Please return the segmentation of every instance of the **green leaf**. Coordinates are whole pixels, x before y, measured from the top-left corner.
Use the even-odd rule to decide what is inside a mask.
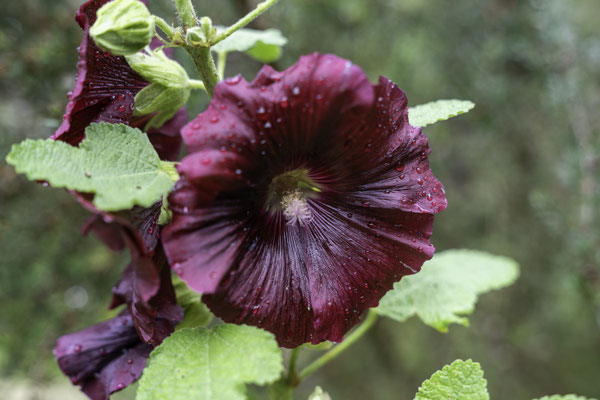
[[[226,53],[234,51],[245,52],[252,57],[264,63],[272,62],[278,59],[281,55],[281,47],[287,43],[287,39],[282,35],[281,31],[274,29],[268,29],[263,31],[251,29],[240,29],[228,37],[214,46],[210,49],[218,53]],[[217,32],[222,32],[226,27],[217,27]]]
[[[433,374],[430,379],[424,381],[415,397],[415,400],[488,400],[487,383],[483,376],[483,372],[479,364],[471,361],[456,360],[452,364]]]
[[[588,398],[571,394],[567,394],[569,395],[559,395],[545,396],[541,398],[537,399],[533,399],[536,400],[596,400],[594,399]]]
[[[89,193],[95,193],[94,204],[97,208],[108,211],[113,211],[129,209],[136,205],[147,207],[158,201],[171,190],[177,173],[172,162],[162,162],[145,134],[137,129],[121,124],[100,123],[90,125],[86,130],[86,137],[77,148],[61,141],[48,140],[26,140],[19,144],[14,145],[6,160],[20,173],[24,173],[30,180],[43,180],[54,186]]]
[[[428,103],[409,108],[409,121],[411,125],[419,127],[424,127],[431,124],[451,118],[470,111],[475,105],[474,102],[462,100],[438,100],[433,102]]]
[[[328,393],[324,392],[321,387],[317,386],[313,392],[309,397],[308,400],[331,400],[331,398]]]
[[[177,325],[176,329],[203,327],[207,326],[213,319],[213,315],[205,304],[201,300],[201,294],[190,289],[185,282],[176,276],[173,277],[173,284],[176,292],[177,302],[183,309],[184,313],[184,320]]]
[[[273,335],[263,330],[253,327],[241,325],[223,324],[210,329],[202,328],[177,330],[152,352],[139,384],[137,400],[241,400],[245,399],[245,384],[252,383],[261,385],[272,382],[278,379],[283,369],[281,352]]]
[[[382,299],[379,306],[376,310],[380,314],[401,322],[414,315],[418,315],[425,323],[443,332],[447,332],[449,323],[468,325],[468,319],[460,315],[472,313],[479,294],[510,285],[515,281],[519,273],[518,264],[512,259],[472,250],[450,250],[436,254],[432,260],[425,263],[421,271],[417,274],[405,277],[400,282],[394,283],[394,289],[386,294]]]

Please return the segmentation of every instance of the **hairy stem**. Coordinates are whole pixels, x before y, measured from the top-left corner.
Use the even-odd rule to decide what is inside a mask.
[[[229,27],[223,32],[215,36],[211,41],[211,45],[214,45],[218,43],[228,37],[236,31],[242,28],[267,10],[276,3],[279,1],[277,0],[265,0],[257,5],[255,9],[251,11],[238,21],[234,24]]]
[[[224,77],[226,63],[227,53],[223,52],[218,52],[217,57],[217,70],[219,78],[222,80]]]
[[[179,17],[184,25],[188,27],[193,27],[197,25],[197,20],[195,11],[193,6],[191,0],[172,0],[177,10]]]
[[[356,328],[350,335],[338,345],[334,347],[299,372],[298,377],[298,381],[302,381],[308,376],[320,368],[328,363],[344,351],[360,338],[373,326],[377,319],[377,313],[372,309],[370,309],[363,323]]]
[[[185,48],[192,58],[193,61],[198,72],[202,78],[202,81],[208,94],[212,98],[216,84],[219,82],[219,78],[216,67],[209,48],[207,47],[198,47],[186,46]]]
[[[155,24],[169,39],[170,40],[172,38],[173,34],[173,30],[171,26],[163,19],[157,16],[153,16],[154,18]]]

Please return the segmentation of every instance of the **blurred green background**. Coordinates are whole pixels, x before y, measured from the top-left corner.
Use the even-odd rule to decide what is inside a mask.
[[[301,386],[297,399],[303,399],[318,383],[336,399],[411,399],[420,383],[436,370],[457,358],[471,358],[482,363],[493,399],[529,399],[545,394],[573,392],[589,396],[600,396],[600,56],[599,0],[451,0],[283,0],[253,24],[255,28],[278,27],[290,40],[276,66],[279,70],[290,65],[302,54],[316,51],[336,53],[363,67],[373,81],[380,75],[388,76],[407,92],[411,106],[440,98],[471,99],[478,105],[467,115],[425,129],[433,150],[430,159],[436,175],[445,184],[450,207],[437,218],[433,241],[438,249],[469,247],[513,257],[522,265],[522,276],[513,287],[483,296],[468,328],[453,325],[448,334],[441,334],[413,319],[403,324],[381,320],[366,339]],[[127,256],[109,253],[94,237],[81,237],[80,228],[87,215],[65,192],[30,183],[0,161],[0,387],[14,387],[17,380],[24,389],[52,383],[68,386],[55,365],[51,351],[56,337],[106,318],[111,286],[118,279]],[[72,17],[81,0],[22,0],[3,2],[0,16],[0,159],[4,159],[12,143],[31,137],[48,137],[59,124],[74,77],[80,31]],[[249,0],[197,0],[197,11],[221,24],[231,23],[257,3]],[[230,55],[227,70],[230,75],[241,72],[250,80],[261,65],[242,55]],[[169,0],[150,0],[152,11],[173,21]],[[208,100],[199,92],[192,100],[191,110],[199,112]],[[37,397],[21,394],[23,399],[70,398],[67,394]],[[118,398],[132,398],[131,390]],[[315,356],[307,351],[304,360]]]

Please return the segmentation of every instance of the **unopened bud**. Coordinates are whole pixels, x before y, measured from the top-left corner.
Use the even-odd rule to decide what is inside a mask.
[[[97,13],[97,20],[90,29],[90,35],[99,47],[116,55],[130,55],[136,53],[149,45],[155,33],[155,24],[154,19],[144,4],[137,0],[115,0],[106,4],[99,9]]]

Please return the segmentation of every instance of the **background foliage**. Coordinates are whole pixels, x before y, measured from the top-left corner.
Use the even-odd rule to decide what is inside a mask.
[[[276,68],[287,68],[302,54],[315,51],[335,53],[362,66],[373,81],[382,73],[396,82],[407,92],[411,106],[440,98],[462,98],[474,100],[478,106],[467,115],[425,129],[433,150],[430,160],[437,177],[446,185],[449,208],[437,218],[433,241],[438,249],[469,247],[515,258],[522,266],[521,277],[513,287],[484,297],[470,320],[470,328],[452,326],[447,334],[439,333],[414,318],[401,325],[383,319],[363,341],[307,383],[300,393],[305,398],[318,383],[336,399],[411,399],[420,384],[436,370],[458,358],[480,361],[493,399],[529,399],[547,394],[576,392],[589,397],[600,396],[600,218],[600,37],[597,22],[600,6],[597,0],[580,0],[575,3],[558,0],[454,0],[283,0],[252,27],[277,27],[290,39]],[[105,318],[111,288],[125,264],[124,255],[110,254],[94,237],[81,238],[79,232],[86,215],[66,193],[29,183],[5,163],[0,163],[0,379],[51,380],[59,375],[50,351],[57,336]],[[65,93],[72,88],[80,31],[73,19],[78,0],[24,0],[4,2],[0,14],[0,159],[4,159],[12,144],[27,138],[48,137],[58,126],[66,101]],[[199,14],[210,15],[217,24],[229,24],[255,3],[248,0],[196,1]],[[228,74],[241,72],[250,80],[261,65],[243,55],[231,54],[227,68]],[[172,14],[168,0],[151,0],[151,10],[166,17]],[[196,113],[207,102],[203,93],[193,93],[192,108]]]

